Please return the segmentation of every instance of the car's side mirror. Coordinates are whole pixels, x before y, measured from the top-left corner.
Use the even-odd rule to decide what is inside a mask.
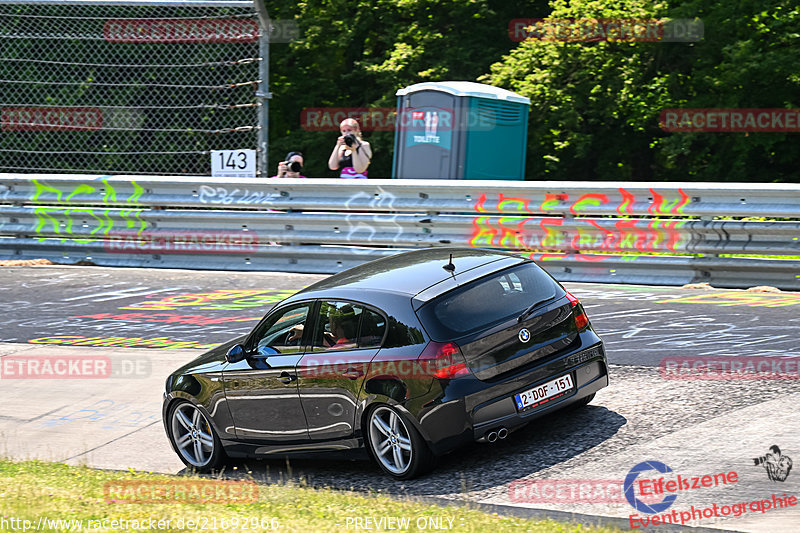
[[[267,356],[276,355],[280,353],[277,349],[271,346],[266,345],[264,346],[260,346],[257,348],[257,352],[260,356],[261,355]]]
[[[243,360],[247,358],[247,353],[244,348],[241,344],[236,344],[229,349],[226,353],[225,358],[228,363],[235,363]]]

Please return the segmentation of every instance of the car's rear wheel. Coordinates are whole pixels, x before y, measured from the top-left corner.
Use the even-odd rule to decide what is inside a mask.
[[[225,454],[220,441],[209,421],[200,409],[188,401],[181,401],[172,405],[169,416],[171,433],[171,437],[180,458],[187,466],[202,472],[207,472],[219,467],[225,459]]]
[[[393,407],[382,405],[372,409],[367,419],[368,425],[368,444],[371,454],[382,470],[391,476],[400,479],[409,479],[425,473],[432,465],[433,455],[422,437],[413,425],[405,420],[400,412]]]

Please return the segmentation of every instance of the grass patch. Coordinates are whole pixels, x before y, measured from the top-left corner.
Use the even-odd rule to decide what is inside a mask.
[[[537,533],[554,532],[609,533],[622,531],[614,528],[598,528],[548,521],[503,517],[461,507],[443,507],[393,499],[389,497],[299,486],[289,483],[256,486],[257,502],[248,504],[195,503],[108,503],[106,487],[109,482],[116,486],[124,482],[150,483],[161,487],[208,482],[207,478],[187,476],[171,476],[133,471],[120,473],[39,461],[14,462],[0,459],[0,517],[7,522],[0,529],[11,530],[8,520],[29,520],[34,529],[42,516],[51,521],[43,523],[43,530],[53,531],[66,530],[65,520],[83,521],[83,531],[185,531],[203,529],[210,531],[265,531],[332,532],[347,531],[347,518],[386,517],[402,517],[410,519],[408,531],[430,531],[430,525],[424,529],[417,527],[417,520],[438,519],[446,529],[459,532],[478,532],[507,533],[524,531]],[[112,520],[129,521],[113,528]],[[90,520],[101,526],[105,520],[106,529],[91,526]],[[150,519],[165,526],[150,527]],[[376,524],[372,523],[373,530],[382,531]],[[17,530],[21,529],[23,522],[17,522]],[[195,521],[194,527],[189,527],[189,520]]]

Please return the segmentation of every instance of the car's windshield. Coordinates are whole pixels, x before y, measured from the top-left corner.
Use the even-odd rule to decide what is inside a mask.
[[[510,318],[515,318],[535,304],[561,296],[565,293],[552,278],[534,263],[528,263],[499,272],[486,278],[482,278],[433,300],[420,309],[419,314],[429,335],[436,340],[442,340],[456,338],[474,331],[485,329]]]

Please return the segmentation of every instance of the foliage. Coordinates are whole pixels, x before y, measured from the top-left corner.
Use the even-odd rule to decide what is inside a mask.
[[[307,176],[334,177],[326,163],[339,131],[307,131],[300,122],[303,108],[395,108],[397,90],[417,82],[452,80],[482,81],[518,92],[531,98],[526,179],[641,181],[796,181],[797,133],[669,133],[659,127],[659,113],[666,108],[800,108],[800,38],[800,5],[794,0],[540,0],[308,0],[265,4],[272,20],[297,22],[299,38],[270,45],[269,158],[271,174],[289,150],[305,152]],[[254,123],[255,109],[234,105],[253,98],[245,67],[223,66],[195,72],[183,67],[163,68],[148,64],[122,70],[94,63],[127,64],[165,52],[178,53],[181,64],[225,61],[235,45],[119,44],[99,54],[97,34],[105,12],[93,6],[77,12],[64,6],[31,4],[5,7],[0,78],[3,106],[108,106],[102,131],[4,131],[0,138],[0,167],[12,170],[38,169],[205,174],[208,149],[254,146],[256,133],[235,127]],[[514,18],[701,18],[706,38],[692,43],[599,41],[577,43],[510,40],[507,27]],[[364,131],[375,152],[369,176],[390,177],[394,131]],[[40,26],[59,23],[57,46],[31,38]],[[163,8],[162,18],[199,16],[191,7]],[[242,86],[223,91],[202,86]],[[173,88],[159,92],[155,88],[166,84]],[[210,129],[193,129],[199,121]]]
[[[666,108],[800,108],[800,79],[794,67],[800,60],[798,37],[800,6],[788,0],[744,0],[732,3],[719,0],[673,0],[651,3],[644,0],[552,0],[552,18],[637,18],[642,17],[701,18],[705,28],[705,38],[697,43],[617,42],[569,43],[526,41],[491,67],[491,72],[481,80],[516,91],[532,99],[527,168],[528,179],[563,179],[705,181],[792,181],[797,175],[797,133],[667,133],[659,128],[659,112]]]
[[[509,21],[515,18],[546,15],[549,9],[545,0],[528,0],[511,3],[501,0],[307,0],[292,6],[268,4],[270,16],[276,20],[293,19],[300,28],[300,38],[287,44],[271,45],[270,82],[273,97],[270,103],[270,166],[274,167],[291,150],[302,150],[306,156],[306,176],[333,177],[337,174],[327,169],[327,161],[339,131],[304,131],[299,123],[302,109],[313,107],[394,107],[396,103],[395,91],[403,87],[425,81],[474,80],[489,69],[490,65],[516,45],[507,35]],[[370,177],[391,177],[393,131],[365,132],[365,138],[372,144],[374,155],[369,171]]]

